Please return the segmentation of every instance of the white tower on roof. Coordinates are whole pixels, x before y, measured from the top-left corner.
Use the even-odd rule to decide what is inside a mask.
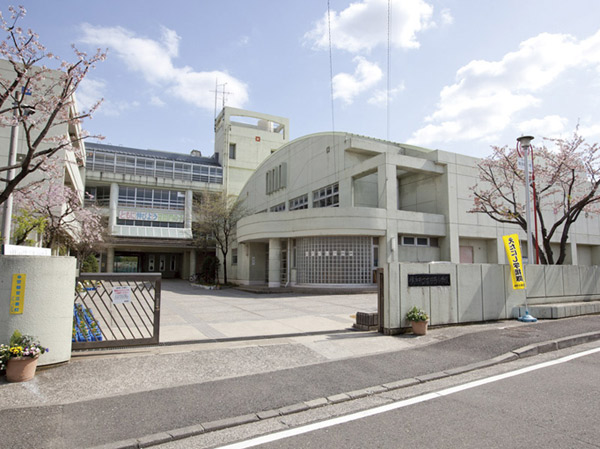
[[[261,163],[289,140],[289,119],[281,117],[229,107],[224,107],[220,114],[215,120],[215,155],[223,166],[224,190],[230,195],[238,195],[247,181]]]

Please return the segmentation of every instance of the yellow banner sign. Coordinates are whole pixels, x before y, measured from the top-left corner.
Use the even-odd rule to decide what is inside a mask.
[[[518,236],[516,233],[511,235],[503,236],[503,239],[509,264],[511,267],[511,273],[513,285],[513,289],[525,289],[526,287],[524,271],[521,254]]]
[[[10,302],[10,314],[22,314],[24,308],[25,290],[26,274],[23,273],[19,274],[13,274],[12,280],[12,284]]]

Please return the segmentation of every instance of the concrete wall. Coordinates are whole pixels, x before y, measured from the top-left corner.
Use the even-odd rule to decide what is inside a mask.
[[[44,365],[62,362],[70,360],[73,320],[73,310],[76,269],[76,259],[72,257],[15,256],[0,256],[0,343],[8,343],[11,335],[17,328],[21,333],[36,336],[42,345],[51,350],[40,357],[39,364]],[[10,314],[11,291],[14,274],[26,274],[23,314]]]
[[[399,272],[398,292],[389,289],[389,314],[398,318],[389,322],[391,333],[410,325],[405,319],[406,312],[414,306],[424,309],[430,316],[430,325],[437,325],[474,322],[518,318],[518,307],[525,303],[525,290],[513,290],[509,265],[439,263],[421,264],[398,263],[391,272]],[[531,305],[600,299],[600,266],[554,266],[533,265],[526,266],[527,302]],[[446,273],[450,275],[451,285],[446,287],[408,287],[408,274],[432,274],[434,273]],[[400,311],[392,314],[391,310]]]

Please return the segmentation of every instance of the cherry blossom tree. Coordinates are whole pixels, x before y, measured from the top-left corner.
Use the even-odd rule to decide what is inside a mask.
[[[567,253],[567,243],[572,225],[584,214],[598,214],[600,198],[600,174],[599,145],[586,143],[576,130],[570,139],[543,139],[550,147],[543,145],[534,149],[534,184],[536,197],[531,211],[536,214],[542,238],[537,239],[532,227],[532,240],[543,264],[563,264]],[[518,168],[518,150],[505,147],[493,147],[493,154],[479,163],[479,182],[472,189],[474,196],[474,207],[468,212],[485,214],[497,222],[518,225],[527,233],[524,199],[525,182],[523,170]],[[559,241],[559,254],[556,258],[551,247],[551,241]]]
[[[49,164],[53,167],[48,169],[51,177],[43,182],[37,182],[18,189],[14,192],[15,202],[18,206],[17,222],[19,216],[29,217],[25,222],[31,224],[32,230],[41,234],[43,246],[51,248],[56,253],[63,249],[74,249],[80,263],[90,254],[96,252],[104,238],[105,227],[102,221],[100,211],[93,206],[84,207],[84,202],[80,193],[65,184],[55,164]],[[22,233],[27,232],[27,227]]]
[[[18,23],[25,17],[26,11],[23,7],[16,8],[8,7],[9,19],[0,13],[0,29],[6,33],[6,38],[0,42],[0,58],[7,61],[9,70],[5,70],[0,78],[0,127],[12,127],[17,126],[24,142],[25,152],[17,163],[0,166],[0,204],[4,203],[13,191],[26,180],[29,174],[48,167],[51,157],[61,151],[73,151],[81,162],[83,157],[81,141],[88,136],[79,129],[82,120],[89,117],[99,105],[99,102],[90,109],[78,112],[74,103],[74,94],[82,81],[96,63],[105,59],[105,53],[99,50],[92,56],[73,48],[75,56],[73,63],[62,59],[50,52],[40,43],[38,35],[30,29],[25,31]]]

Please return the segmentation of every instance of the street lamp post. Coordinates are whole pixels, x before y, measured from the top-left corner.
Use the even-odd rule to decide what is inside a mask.
[[[530,185],[529,176],[530,178],[529,170],[528,155],[530,147],[530,142],[535,138],[532,136],[522,136],[517,139],[523,149],[524,159],[525,185],[526,219],[527,247],[527,264],[533,264],[533,242],[531,236],[531,217],[530,194]]]
[[[530,142],[535,138],[532,136],[522,136],[517,139],[523,149],[524,159],[525,185],[526,219],[527,245],[527,265],[535,263],[533,256],[533,243],[531,235],[531,218],[530,195],[530,185],[529,172],[528,155],[530,148]],[[525,287],[525,315],[520,317],[519,320],[525,322],[535,322],[538,320],[530,315],[528,310],[527,295],[527,290]]]

